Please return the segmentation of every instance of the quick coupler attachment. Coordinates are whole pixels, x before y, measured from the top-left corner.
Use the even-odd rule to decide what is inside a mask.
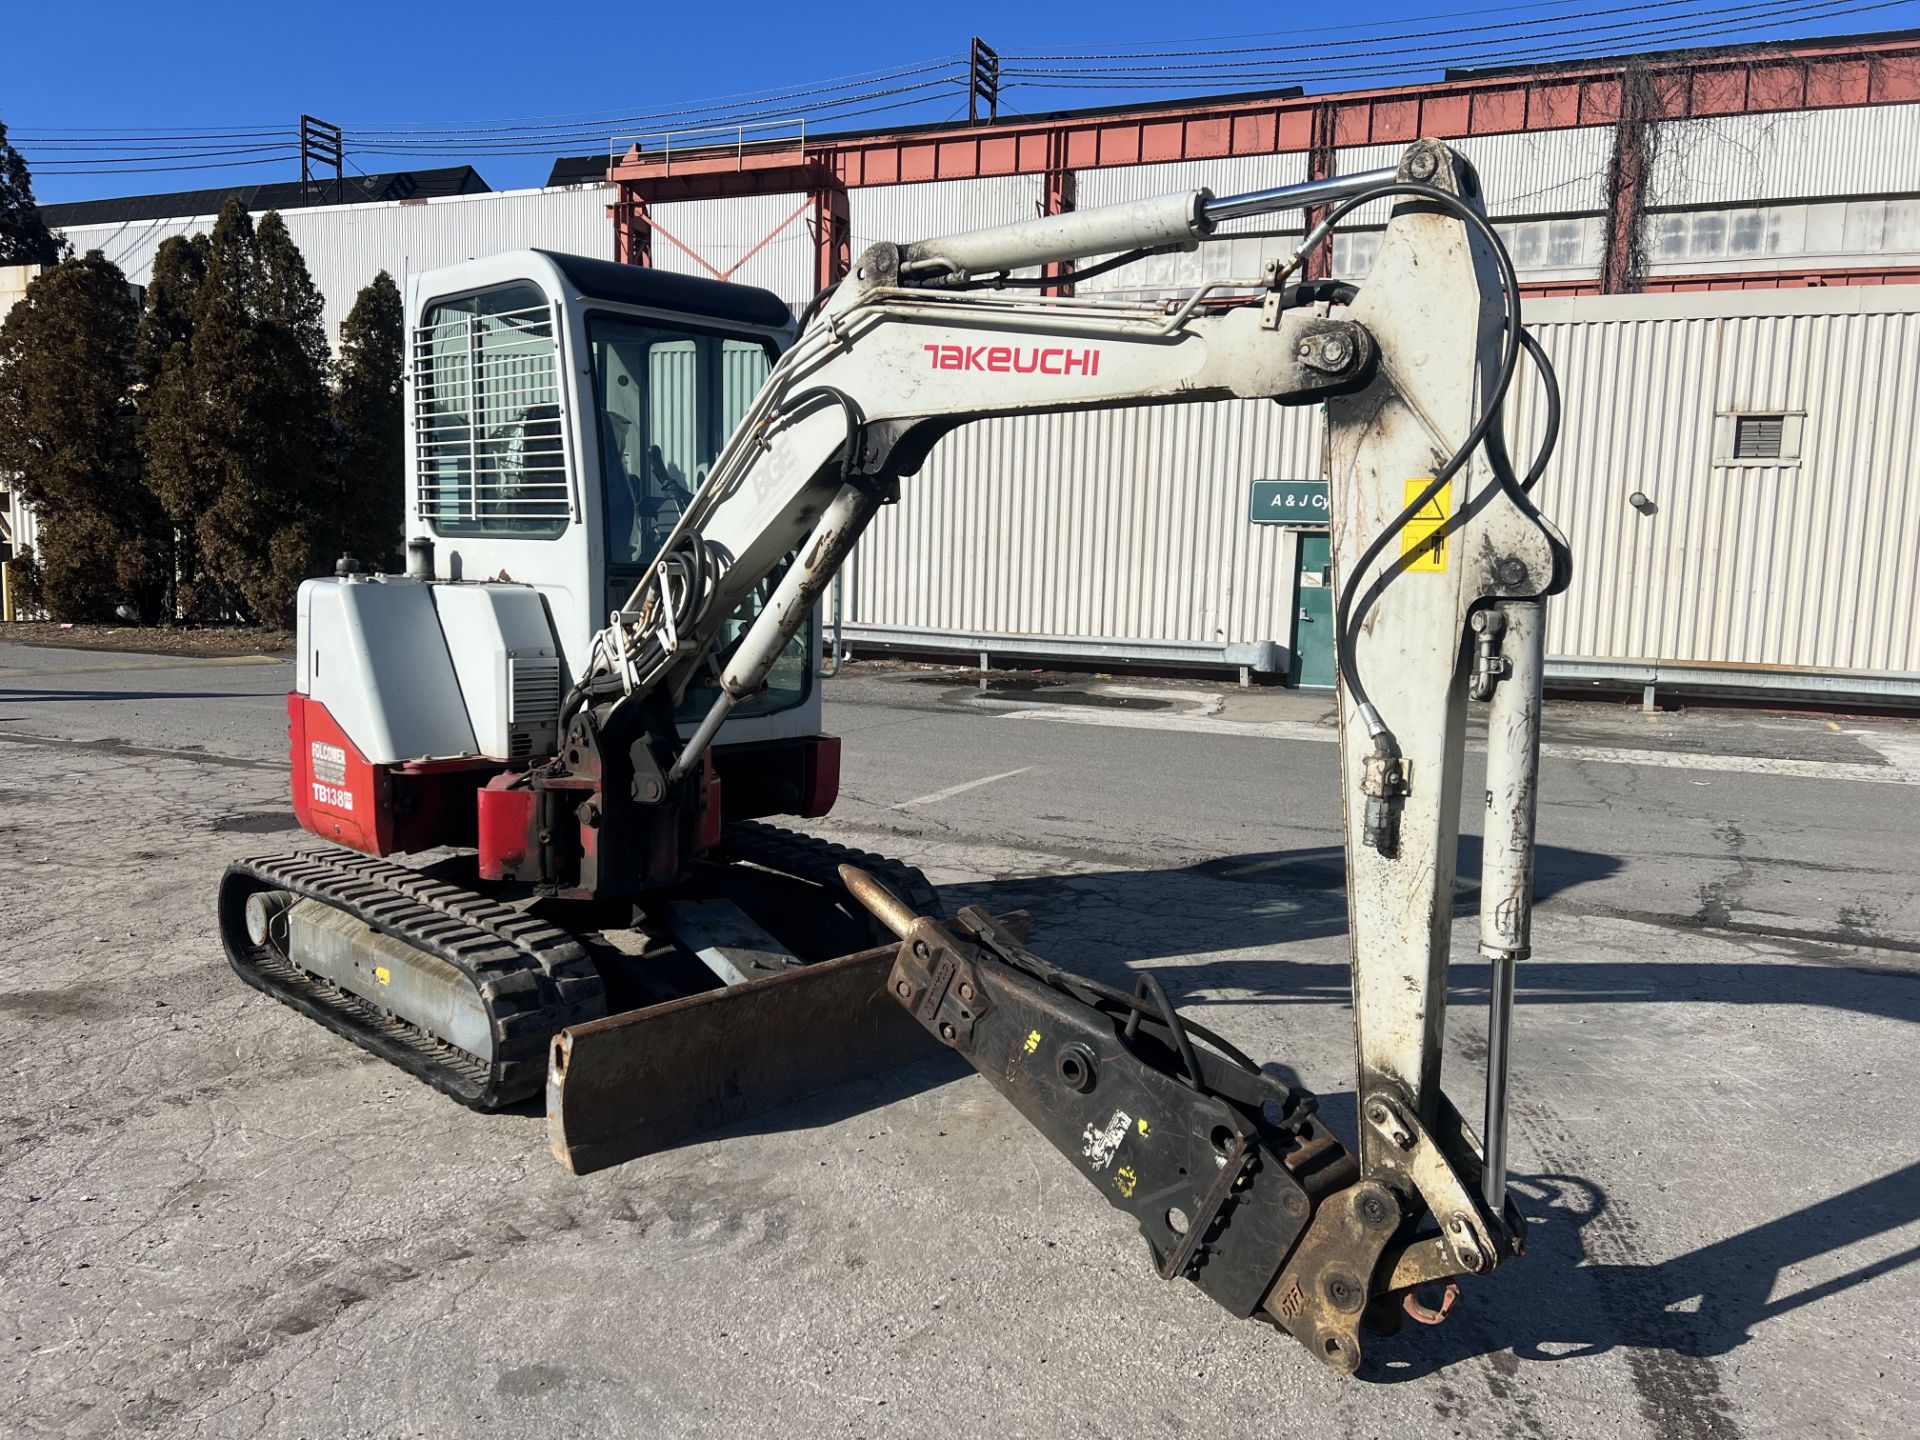
[[[974,906],[961,910],[950,927],[918,913],[863,871],[847,865],[840,871],[845,887],[902,940],[885,981],[894,999],[940,1042],[961,1054],[1117,1207],[1135,1218],[1162,1279],[1187,1278],[1236,1315],[1264,1319],[1295,1335],[1323,1365],[1349,1375],[1362,1363],[1362,1327],[1390,1334],[1406,1316],[1436,1324],[1453,1303],[1453,1275],[1485,1272],[1519,1250],[1523,1223],[1509,1204],[1498,1216],[1475,1202],[1460,1172],[1478,1173],[1478,1147],[1448,1105],[1439,1136],[1431,1134],[1390,1097],[1373,1095],[1366,1107],[1395,1156],[1377,1177],[1362,1177],[1355,1159],[1318,1118],[1316,1096],[1274,1080],[1226,1040],[1176,1012],[1150,973],[1130,992],[1057,969],[1031,952],[1004,924]],[[1420,1289],[1445,1283],[1436,1307],[1421,1302]],[[1436,1234],[1433,1215],[1450,1217]]]
[[[1132,993],[1051,967],[978,907],[963,908],[950,928],[916,913],[861,871],[846,866],[843,882],[903,940],[887,979],[893,998],[941,1042],[960,1053],[1117,1207],[1135,1218],[1162,1279],[1187,1278],[1237,1316],[1267,1318],[1300,1336],[1324,1364],[1347,1373],[1360,1363],[1357,1329],[1382,1253],[1402,1224],[1401,1205],[1385,1185],[1358,1184],[1355,1160],[1317,1117],[1317,1097],[1274,1080],[1223,1038],[1176,1013],[1155,978],[1144,974]],[[1288,1261],[1310,1247],[1311,1271]],[[1339,1224],[1314,1223],[1338,1210]]]

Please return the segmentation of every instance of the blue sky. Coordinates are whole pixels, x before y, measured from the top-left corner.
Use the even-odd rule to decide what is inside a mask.
[[[1301,83],[1310,91],[1404,82],[1437,75],[1436,60],[1598,54],[1687,44],[1920,27],[1920,0],[1660,0],[1638,8],[1613,0],[1553,5],[1412,0],[1315,9],[1288,35],[1285,7],[1187,7],[1133,0],[1102,0],[1090,25],[1068,9],[980,0],[957,12],[940,7],[537,5],[479,0],[442,10],[342,1],[314,9],[256,4],[15,6],[0,56],[0,115],[33,165],[38,198],[56,201],[298,177],[298,164],[283,153],[301,110],[347,126],[350,164],[366,172],[472,162],[496,189],[542,184],[553,156],[514,150],[604,151],[607,137],[750,108],[769,116],[813,111],[817,130],[945,121],[965,112],[955,61],[975,30],[1009,58],[1003,115]],[[844,88],[792,103],[768,97],[837,79]],[[467,128],[469,135],[399,134],[426,126]],[[211,167],[137,173],[134,163]],[[842,103],[838,118],[819,113],[830,100]]]

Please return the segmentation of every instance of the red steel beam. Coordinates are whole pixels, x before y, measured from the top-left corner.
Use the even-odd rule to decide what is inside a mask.
[[[1655,275],[1641,280],[1637,294],[1872,286],[1920,284],[1920,266],[1898,267],[1811,267],[1803,265],[1783,265],[1779,270],[1713,274]],[[1606,294],[1597,278],[1583,280],[1522,282],[1522,295],[1529,298],[1555,298]]]
[[[1776,270],[1735,273],[1654,276],[1642,282],[1640,293],[1672,293],[1706,291],[1872,286],[1920,284],[1920,266],[1875,268],[1871,267],[1814,267],[1788,263]]]
[[[622,186],[640,186],[650,200],[811,189],[793,174],[824,166],[847,187],[1046,172],[1062,164],[1069,169],[1316,150],[1316,117],[1330,111],[1331,144],[1337,147],[1614,124],[1619,121],[1623,68],[1616,64],[1569,64],[1551,69],[1326,95],[1195,101],[1192,105],[1146,111],[1113,111],[974,127],[860,135],[807,141],[803,148],[762,154],[629,151],[609,173]],[[1920,41],[1910,36],[1829,43],[1807,42],[1732,53],[1681,53],[1647,60],[1642,68],[1656,90],[1656,119],[1674,119],[1920,100]]]
[[[1045,173],[1043,213],[1050,216],[1071,212],[1077,207],[1077,172],[1067,164],[1063,145],[1056,144]],[[1074,293],[1074,261],[1050,263],[1043,267],[1043,278],[1049,282],[1044,292],[1068,297]]]
[[[815,196],[816,280],[828,284],[845,273],[845,190],[850,187],[1025,174],[1046,176],[1048,213],[1072,207],[1074,172],[1097,167],[1304,151],[1310,178],[1331,173],[1341,147],[1609,125],[1628,141],[1610,161],[1610,223],[1603,285],[1608,291],[1633,288],[1629,252],[1645,176],[1639,127],[1661,120],[1920,101],[1920,37],[1889,36],[1648,57],[1632,63],[1585,63],[1419,85],[1314,96],[1291,94],[1006,122],[985,126],[867,134],[760,147],[666,152],[629,151],[612,168],[617,255],[634,263],[652,262],[646,206],[663,201],[788,192]],[[1323,271],[1328,259],[1323,248],[1310,263]],[[1064,266],[1047,278],[1071,285]],[[1861,283],[1856,281],[1808,279],[1790,283]],[[1645,288],[1671,288],[1666,281],[1647,280]]]
[[[846,189],[835,181],[827,180],[816,185],[810,192],[810,205],[813,213],[809,223],[813,234],[815,258],[813,282],[816,294],[835,284],[847,274],[851,267],[851,237],[849,200]]]

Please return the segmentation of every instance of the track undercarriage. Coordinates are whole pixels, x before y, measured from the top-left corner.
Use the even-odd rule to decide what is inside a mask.
[[[497,1109],[531,1099],[546,1087],[550,1048],[561,1031],[591,1022],[630,1017],[702,995],[722,996],[787,973],[801,979],[832,958],[867,949],[886,935],[844,891],[835,871],[847,862],[876,867],[929,912],[936,905],[933,889],[914,868],[769,825],[749,822],[729,827],[721,847],[681,888],[644,904],[521,900],[485,892],[457,860],[422,870],[336,848],[238,862],[226,871],[219,897],[220,926],[228,960],[243,980],[476,1110]]]

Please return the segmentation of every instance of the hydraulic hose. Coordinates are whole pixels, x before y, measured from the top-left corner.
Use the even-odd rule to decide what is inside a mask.
[[[1325,241],[1339,221],[1361,206],[1396,195],[1428,201],[1451,213],[1486,241],[1496,261],[1506,317],[1504,338],[1492,393],[1466,437],[1432,479],[1370,543],[1345,579],[1335,625],[1336,662],[1380,756],[1398,759],[1398,749],[1390,730],[1372,703],[1356,660],[1355,637],[1365,609],[1356,609],[1356,601],[1363,591],[1362,581],[1394,538],[1449,484],[1494,429],[1512,383],[1523,342],[1518,284],[1507,249],[1487,219],[1452,193],[1427,183],[1395,180],[1345,200],[1328,213],[1302,247],[1302,254]],[[1494,464],[1497,481],[1509,495],[1531,512],[1524,490],[1508,465]],[[1535,479],[1546,463],[1545,446],[1532,471]]]

